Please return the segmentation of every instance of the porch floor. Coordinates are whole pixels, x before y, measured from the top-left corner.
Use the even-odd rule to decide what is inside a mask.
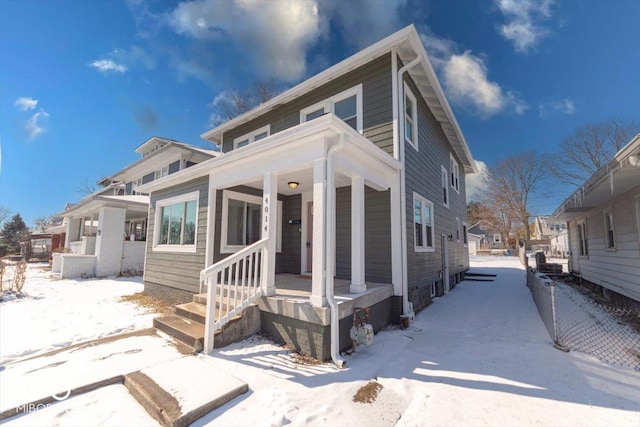
[[[258,303],[260,310],[326,326],[330,324],[330,307],[313,307],[310,302],[311,290],[311,275],[284,274],[275,274],[276,295],[265,297]],[[356,294],[350,293],[350,280],[334,279],[335,286],[334,290],[335,298],[338,304],[340,319],[351,315],[355,307],[368,307],[393,296],[393,284],[367,282],[367,289],[364,293]]]

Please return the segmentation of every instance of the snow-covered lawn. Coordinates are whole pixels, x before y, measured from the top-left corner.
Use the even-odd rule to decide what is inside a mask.
[[[0,304],[0,363],[4,363],[108,335],[151,327],[154,314],[134,303],[121,302],[120,297],[143,291],[142,277],[72,280],[51,280],[49,272],[42,268],[47,264],[29,264],[26,283],[23,289],[26,296],[22,298],[6,297]]]
[[[576,352],[564,353],[556,350],[539,316],[525,282],[525,272],[515,257],[477,257],[472,259],[472,271],[498,274],[494,282],[462,282],[451,292],[417,315],[416,321],[406,330],[390,328],[376,334],[372,348],[359,347],[355,354],[347,357],[347,369],[339,370],[330,364],[306,365],[300,363],[285,349],[257,336],[207,355],[182,359],[179,363],[204,362],[244,381],[249,385],[249,392],[206,415],[193,425],[253,426],[314,425],[343,426],[406,426],[455,425],[528,426],[532,425],[575,426],[640,426],[640,375],[635,371],[603,364],[595,358]],[[85,370],[121,372],[160,364],[179,357],[161,337],[137,337],[79,351],[11,364],[0,376],[3,397],[19,378],[31,378],[43,382],[64,378],[63,372],[73,373],[79,367]],[[129,415],[132,423],[145,423],[143,415],[129,405],[130,399],[117,387],[71,398],[46,410],[10,420],[7,425],[94,424],[117,424]],[[171,390],[179,397],[188,397],[193,390]],[[117,415],[104,400],[119,408]],[[56,366],[56,356],[67,362]],[[178,369],[172,374],[178,377],[185,374]],[[215,374],[209,380],[215,385]]]

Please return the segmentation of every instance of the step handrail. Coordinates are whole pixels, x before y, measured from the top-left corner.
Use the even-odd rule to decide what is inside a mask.
[[[263,282],[266,278],[261,272],[266,247],[269,239],[263,238],[201,271],[200,276],[200,292],[203,285],[207,284],[207,299],[204,344],[204,352],[208,354],[213,351],[215,331],[221,328],[236,316],[240,314],[250,305],[262,296]],[[221,312],[217,310],[216,303],[220,304]],[[221,317],[220,312],[226,313]]]

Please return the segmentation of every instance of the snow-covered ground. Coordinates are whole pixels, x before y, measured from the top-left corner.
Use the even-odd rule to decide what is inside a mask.
[[[472,261],[472,271],[498,274],[494,282],[462,282],[451,292],[417,315],[416,320],[407,330],[389,328],[376,334],[372,348],[360,347],[355,354],[347,357],[347,369],[339,370],[330,364],[308,365],[297,363],[287,350],[257,336],[200,358],[199,363],[205,362],[248,383],[250,391],[200,419],[194,425],[292,425],[419,426],[438,425],[582,425],[640,426],[640,375],[633,370],[609,366],[592,357],[576,352],[564,353],[556,350],[539,316],[525,282],[525,274],[517,259],[508,257],[474,257]],[[112,407],[94,402],[108,400],[110,405],[122,405],[122,417],[130,412],[133,423],[144,423],[144,417],[129,406],[129,398],[116,387],[106,393],[77,396],[40,412],[9,420],[9,425],[77,424],[79,420],[89,420],[93,423],[114,424]],[[157,355],[168,350],[156,340],[147,342],[138,336],[134,346],[140,352],[128,354],[122,341],[117,351],[101,346],[92,357],[80,357],[76,363],[68,356],[64,365],[43,368],[39,374],[43,380],[64,366],[71,372],[77,362],[97,370],[108,369],[109,360],[120,358],[119,366],[136,357]],[[38,367],[26,365],[37,360],[11,364],[11,369],[26,373]],[[353,400],[365,390],[365,403]],[[188,396],[190,390],[173,390],[177,395]],[[11,377],[0,371],[2,384]],[[165,354],[168,359],[179,356]],[[38,365],[52,362],[41,360]]]
[[[143,291],[142,277],[75,280],[54,280],[50,278],[51,273],[43,268],[47,264],[29,264],[26,283],[23,289],[26,296],[20,299],[9,295],[0,303],[0,363],[5,363],[22,358],[108,335],[151,327],[154,314],[134,303],[121,302],[120,297]]]

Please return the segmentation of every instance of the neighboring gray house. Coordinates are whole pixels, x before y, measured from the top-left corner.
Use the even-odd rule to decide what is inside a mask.
[[[499,230],[498,231],[491,222],[484,220],[480,220],[474,224],[469,228],[468,233],[472,234],[480,238],[473,241],[478,241],[477,251],[500,250],[507,248],[503,237]]]
[[[553,213],[553,221],[565,221],[568,227],[569,245],[569,269],[571,273],[580,278],[581,282],[593,285],[605,295],[622,305],[630,304],[635,306],[640,300],[640,133],[618,152],[610,162],[591,177]]]
[[[242,115],[203,134],[203,138],[216,144],[224,154],[190,168],[139,187],[151,195],[144,292],[181,304],[182,317],[204,321],[204,350],[212,350],[214,331],[227,321],[213,316],[218,313],[229,319],[243,310],[228,311],[235,306],[256,303],[260,310],[257,323],[246,330],[260,329],[274,337],[320,359],[332,358],[340,365],[339,351],[352,345],[349,335],[355,307],[369,307],[369,321],[376,330],[391,322],[407,319],[453,288],[469,267],[466,232],[466,199],[464,174],[474,172],[474,161],[414,26],[407,27]],[[204,309],[189,303],[203,282],[208,288],[209,301],[216,295],[220,301]],[[192,320],[170,316],[160,321],[179,327],[194,328]]]

